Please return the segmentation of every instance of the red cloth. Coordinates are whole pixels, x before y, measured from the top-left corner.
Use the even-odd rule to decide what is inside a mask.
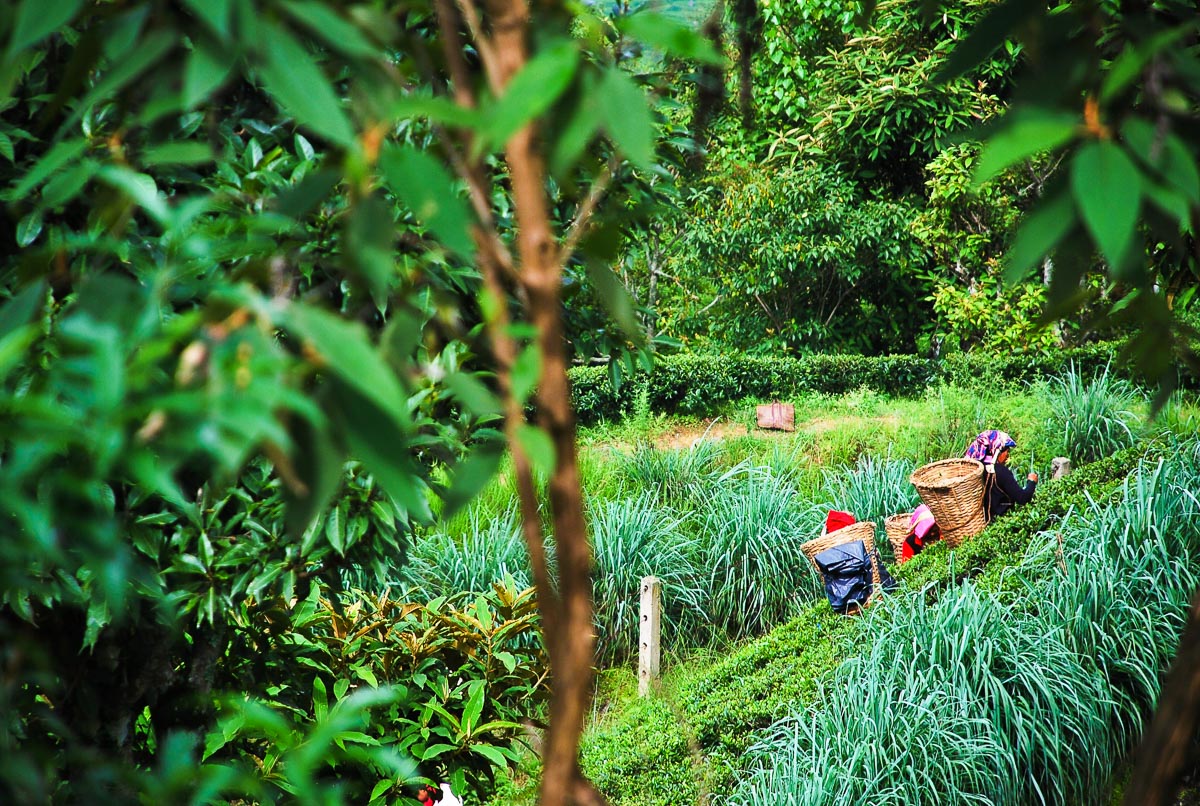
[[[849,525],[856,523],[855,517],[851,513],[840,511],[830,510],[825,523],[825,530],[827,534]]]

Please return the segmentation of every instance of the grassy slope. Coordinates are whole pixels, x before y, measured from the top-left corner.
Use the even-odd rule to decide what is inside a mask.
[[[819,701],[821,688],[841,661],[855,653],[860,621],[834,616],[823,601],[809,605],[801,616],[763,637],[727,650],[718,659],[703,653],[670,664],[656,696],[638,700],[632,671],[618,669],[603,671],[594,717],[583,741],[584,769],[614,804],[700,804],[729,790],[741,756],[759,731],[790,710]],[[768,462],[781,456],[795,462],[801,487],[814,483],[828,469],[851,463],[861,454],[887,451],[925,461],[959,449],[963,434],[1000,421],[1017,437],[1023,450],[1034,453],[1042,470],[1060,447],[1046,424],[1045,398],[1039,390],[1009,391],[984,400],[961,390],[943,387],[912,400],[894,400],[869,393],[796,401],[799,431],[793,435],[752,433],[726,440],[728,463],[748,459]],[[1019,558],[1031,535],[1052,525],[1089,493],[1094,497],[1108,497],[1141,456],[1157,447],[1148,444],[1079,470],[1066,480],[1044,483],[1035,502],[994,525],[953,553],[938,545],[894,572],[908,591],[922,590],[932,599],[961,577],[975,577],[986,590],[1003,585],[1002,570]],[[641,442],[677,444],[681,421],[650,417],[582,432],[584,484],[591,494],[615,494],[624,487],[610,458],[613,447]],[[532,759],[502,785],[491,803],[535,803],[536,760]],[[747,406],[723,414],[726,422],[751,425],[751,408]],[[706,422],[690,424],[692,432],[703,432]]]
[[[584,742],[584,769],[615,804],[688,804],[703,802],[705,794],[723,791],[734,784],[737,761],[758,732],[784,713],[818,700],[822,683],[843,659],[855,652],[858,622],[833,615],[824,602],[817,602],[804,615],[764,637],[746,644],[721,661],[700,669],[682,671],[667,681],[658,697],[640,702],[626,690],[608,707],[610,712],[592,726]],[[955,552],[938,545],[894,571],[909,592],[923,591],[931,598],[965,576],[976,578],[982,589],[997,589],[1005,582],[1001,570],[1018,560],[1031,534],[1052,527],[1070,508],[1083,505],[1086,493],[1097,499],[1111,495],[1138,460],[1157,448],[1151,442],[1088,466],[1064,480],[1046,483],[1033,504],[993,525]]]

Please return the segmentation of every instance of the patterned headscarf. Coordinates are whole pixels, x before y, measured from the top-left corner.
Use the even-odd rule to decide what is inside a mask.
[[[996,459],[1001,452],[1016,445],[1015,441],[1006,433],[998,430],[988,430],[980,433],[968,447],[964,457],[976,459],[987,465],[994,465]]]

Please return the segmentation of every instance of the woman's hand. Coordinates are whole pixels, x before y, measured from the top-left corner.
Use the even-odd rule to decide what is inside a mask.
[[[1030,472],[1027,477],[1028,481],[1037,482],[1038,480],[1038,474],[1035,472]]]

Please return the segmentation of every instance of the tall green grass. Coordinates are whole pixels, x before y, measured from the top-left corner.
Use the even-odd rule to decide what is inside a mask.
[[[705,574],[704,610],[709,622],[735,637],[753,635],[782,622],[793,612],[796,603],[817,596],[820,589],[815,574],[799,547],[820,529],[809,505],[797,497],[791,487],[764,470],[741,465],[723,476],[709,491],[699,510],[699,566]]]
[[[824,500],[820,509],[838,509],[850,512],[860,521],[874,521],[877,525],[877,546],[885,559],[892,559],[891,547],[885,537],[884,519],[891,515],[910,511],[920,503],[920,498],[909,479],[915,464],[908,460],[863,456],[852,469],[840,468],[825,471]]]
[[[694,564],[694,540],[680,529],[680,519],[658,503],[655,497],[647,493],[635,498],[596,503],[591,512],[591,527],[595,569],[593,576],[593,595],[597,636],[597,656],[602,662],[610,663],[636,652],[639,635],[640,586],[643,576],[656,576],[662,583],[663,622],[662,629],[665,644],[674,645],[685,644],[700,618],[702,591]]]
[[[659,449],[648,443],[639,443],[630,454],[616,454],[618,464],[625,479],[634,490],[651,492],[667,503],[683,503],[705,488],[717,470],[722,452],[722,447],[718,442],[702,439],[685,449],[671,450]]]
[[[410,564],[403,569],[404,578],[416,585],[430,598],[466,591],[478,593],[491,590],[492,583],[511,575],[517,588],[524,589],[532,584],[527,550],[521,533],[515,508],[511,508],[499,515],[487,516],[482,508],[473,508],[467,514],[467,529],[461,534],[438,532],[414,542],[409,553]]]
[[[1065,452],[1074,462],[1089,462],[1116,452],[1133,444],[1137,436],[1139,417],[1135,409],[1145,401],[1130,383],[1111,374],[1109,366],[1089,380],[1072,365],[1065,375],[1048,383],[1052,428],[1060,433]]]
[[[1105,695],[1098,678],[1078,662],[1054,627],[1027,616],[1016,616],[1004,605],[965,585],[956,595],[931,606],[920,596],[889,608],[885,618],[871,617],[864,654],[847,660],[834,674],[822,709],[780,722],[752,752],[761,762],[751,780],[761,802],[801,804],[1048,803],[1070,803],[1073,792],[1059,791],[1058,778],[1044,773],[1057,767],[1064,747],[1102,740],[1107,727],[1095,706]]]

